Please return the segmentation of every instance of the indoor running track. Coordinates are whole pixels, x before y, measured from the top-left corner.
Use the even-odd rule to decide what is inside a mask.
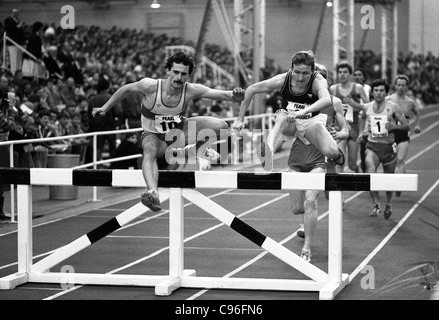
[[[426,300],[432,298],[432,291],[425,288],[439,275],[427,273],[435,266],[437,272],[439,261],[439,169],[437,158],[439,151],[439,107],[427,107],[422,113],[422,133],[413,137],[407,166],[409,173],[419,174],[419,188],[417,192],[406,192],[399,198],[394,198],[393,207],[394,213],[387,222],[382,216],[374,218],[368,216],[372,205],[368,192],[345,192],[343,235],[343,273],[350,273],[349,284],[336,296],[337,300],[350,299],[371,299]],[[196,276],[290,279],[307,279],[304,276],[217,220],[191,203],[185,203],[185,269],[196,269]],[[55,272],[64,270],[77,272],[164,275],[168,272],[169,217],[167,210],[158,213],[148,212],[129,224],[65,261],[51,270]],[[28,283],[11,290],[0,291],[0,300],[87,300],[91,299],[116,300],[271,300],[318,299],[318,292],[297,292],[238,290],[204,290],[180,288],[167,297],[154,296],[154,287],[78,286],[63,289],[60,285]],[[201,192],[242,219],[254,228],[284,245],[294,252],[299,253],[303,242],[295,234],[301,218],[291,214],[287,191],[219,190],[208,189]],[[34,263],[50,252],[76,239],[137,203],[138,199],[131,199],[121,203],[34,227]],[[327,270],[328,202],[322,194],[319,198],[319,223],[313,246],[312,263],[323,270]],[[17,233],[0,235],[0,277],[14,273],[17,269]],[[285,167],[285,154],[276,159],[275,165],[279,170]],[[371,271],[374,275],[372,286],[370,279]],[[421,264],[426,264],[426,268],[418,268]]]

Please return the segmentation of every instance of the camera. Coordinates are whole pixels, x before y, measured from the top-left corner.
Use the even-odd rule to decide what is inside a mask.
[[[0,90],[0,100],[1,98],[0,105],[0,111],[3,111],[1,112],[6,113],[9,108],[10,98],[9,100],[8,92],[3,91],[5,90]]]
[[[4,114],[6,113],[9,107],[9,100],[7,99],[2,99],[0,103],[0,111]]]

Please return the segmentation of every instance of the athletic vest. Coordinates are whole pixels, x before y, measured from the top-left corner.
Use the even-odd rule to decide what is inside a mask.
[[[311,105],[320,99],[318,96],[313,94],[312,89],[313,83],[318,72],[314,72],[306,88],[303,93],[299,94],[294,94],[291,90],[291,84],[292,70],[289,70],[286,76],[284,83],[280,92],[283,99],[282,106],[283,109],[303,109]],[[321,112],[315,112],[310,115],[309,114],[300,118],[303,119],[310,118],[316,116]]]
[[[353,123],[358,123],[359,119],[359,110],[352,107],[346,104],[342,104],[343,109],[345,117],[346,120]],[[335,96],[341,99],[348,97],[352,98],[355,102],[360,103],[361,103],[361,99],[357,92],[356,91],[356,85],[354,84],[353,83],[352,88],[348,95],[342,95],[339,89],[340,85],[338,84],[337,83],[334,96]]]
[[[162,100],[162,80],[159,79],[158,82],[156,94],[153,106],[148,108],[146,98],[143,98],[142,102],[141,111],[142,114],[141,119],[142,127],[145,131],[157,133],[165,133],[174,128],[181,122],[181,115],[185,110],[186,106],[185,101],[187,84],[185,84],[182,90],[179,103],[174,107],[170,107],[165,105]]]
[[[379,143],[385,143],[387,144],[394,143],[394,132],[392,131],[389,132],[385,127],[386,123],[390,121],[394,121],[393,116],[393,108],[391,103],[386,102],[386,105],[383,111],[379,113],[375,112],[373,109],[374,102],[370,102],[372,103],[366,104],[367,108],[366,112],[367,122],[367,129],[369,133],[368,140],[372,142]]]

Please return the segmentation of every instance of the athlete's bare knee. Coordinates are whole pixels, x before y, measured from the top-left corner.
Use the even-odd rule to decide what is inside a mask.
[[[306,200],[305,203],[305,211],[307,212],[311,212],[317,210],[317,200]]]

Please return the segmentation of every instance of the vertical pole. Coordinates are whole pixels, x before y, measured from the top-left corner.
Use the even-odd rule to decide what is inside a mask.
[[[383,5],[381,18],[382,22],[381,38],[382,44],[382,58],[381,65],[382,63],[381,69],[382,67],[382,78],[388,79],[387,78],[386,74],[387,72],[387,60],[388,54],[387,41],[388,33],[387,16],[388,12],[387,8]]]
[[[184,210],[182,192],[182,188],[170,188],[170,199],[169,222],[169,237],[170,241],[169,260],[169,275],[175,277],[179,278],[183,276],[184,262]]]
[[[343,202],[342,191],[329,191],[329,226],[328,239],[328,269],[329,281],[338,283],[341,282],[342,270],[342,239],[343,227],[342,223],[343,219]]]
[[[93,137],[93,169],[97,170],[97,136],[96,133]],[[92,201],[98,201],[97,196],[97,188],[95,185],[93,188],[93,197]]]
[[[339,49],[340,51],[339,44],[339,18],[340,20],[339,13],[339,0],[334,0],[333,3],[333,67],[335,68],[339,61]],[[337,76],[336,72],[333,72],[333,79],[335,83],[337,80]]]
[[[353,66],[355,66],[354,61],[354,51],[355,53],[354,44],[354,14],[355,16],[354,9],[354,0],[349,0],[348,3],[348,31],[349,35],[348,44],[348,59],[349,63]]]
[[[234,54],[234,70],[235,78],[237,81],[236,86],[243,86],[240,80],[240,69],[239,65],[240,53],[242,49],[241,30],[242,23],[243,19],[243,15],[242,14],[244,6],[243,4],[243,0],[234,0],[234,26],[235,46],[236,50]]]
[[[394,1],[393,8],[393,43],[392,48],[393,46],[392,65],[392,77],[391,81],[393,82],[395,79],[398,73],[398,3]]]
[[[18,238],[18,273],[29,273],[32,263],[32,250],[33,252],[32,242],[32,186],[26,185],[17,185],[18,211],[18,224],[17,228]]]
[[[14,186],[12,183],[10,186],[10,197],[11,203],[10,201],[11,211],[11,222],[14,223],[15,221],[15,191]],[[9,153],[10,151],[10,167],[13,168],[14,166],[14,144],[12,144],[11,143]]]

